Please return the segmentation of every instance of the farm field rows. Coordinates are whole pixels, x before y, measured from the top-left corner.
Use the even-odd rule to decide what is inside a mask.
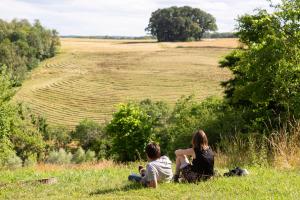
[[[221,81],[227,80],[230,76],[230,72],[218,67],[218,60],[238,46],[238,41],[234,39],[205,40],[198,42],[159,43],[149,40],[106,40],[84,39],[61,39],[62,47],[59,55],[42,63],[40,67],[34,70],[17,93],[14,100],[19,102],[23,102],[31,108],[34,113],[45,116],[50,124],[62,125],[72,128],[82,119],[89,118],[101,123],[109,120],[118,103],[130,101],[139,101],[147,98],[165,101],[172,105],[183,95],[195,94],[199,100],[215,95],[222,95]]]

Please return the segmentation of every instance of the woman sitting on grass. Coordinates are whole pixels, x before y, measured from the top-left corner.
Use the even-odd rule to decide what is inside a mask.
[[[194,135],[192,139],[192,148],[184,149],[180,149],[175,151],[176,159],[176,171],[174,177],[174,181],[179,182],[180,172],[182,172],[182,177],[184,181],[190,182],[194,182],[202,180],[206,180],[213,176],[214,172],[214,155],[212,149],[208,145],[208,140],[206,135],[203,130],[198,130]],[[193,159],[191,164],[190,164],[187,156],[191,156]]]

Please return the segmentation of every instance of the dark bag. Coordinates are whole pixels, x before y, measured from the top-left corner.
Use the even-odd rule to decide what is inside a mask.
[[[245,169],[239,168],[241,167],[236,167],[235,169],[229,170],[229,172],[224,173],[224,176],[230,177],[228,176],[245,176],[249,174],[249,172]]]

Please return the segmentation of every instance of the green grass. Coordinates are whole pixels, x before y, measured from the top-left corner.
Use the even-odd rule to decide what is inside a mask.
[[[32,168],[25,168],[14,171],[1,171],[0,180],[0,198],[3,199],[175,199],[272,199],[300,199],[300,170],[288,170],[284,171],[268,168],[249,168],[250,175],[246,177],[233,177],[235,178],[222,177],[196,184],[181,184],[170,183],[160,184],[158,189],[152,189],[144,188],[139,185],[128,182],[127,177],[130,172],[134,172],[139,163],[135,163],[130,165],[122,165],[101,169],[82,169],[64,168],[52,170],[39,170]],[[58,183],[51,185],[46,185],[38,183],[20,182],[26,180],[32,180],[49,177],[58,177]],[[222,173],[226,170],[218,170]]]
[[[46,117],[50,124],[63,125],[72,128],[80,121],[87,118],[103,123],[110,120],[116,104],[133,100],[139,101],[147,98],[165,101],[172,105],[183,95],[189,95],[194,94],[200,100],[210,96],[221,96],[223,91],[220,82],[229,79],[231,75],[229,71],[218,67],[218,61],[237,46],[237,39],[223,39],[197,42],[177,43],[162,43],[139,41],[98,40],[78,39],[62,39],[62,52],[57,56],[42,63],[39,68],[34,70],[14,97],[14,101],[23,102],[32,108],[33,112]]]

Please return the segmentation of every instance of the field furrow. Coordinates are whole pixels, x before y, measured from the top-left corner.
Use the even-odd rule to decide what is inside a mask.
[[[230,73],[226,70],[217,67],[220,58],[228,53],[238,42],[233,39],[228,39],[182,43],[150,43],[146,41],[122,41],[112,40],[62,39],[62,53],[42,63],[40,67],[33,71],[31,76],[23,85],[15,97],[14,101],[21,101],[28,105],[35,113],[46,117],[50,124],[64,125],[72,128],[80,121],[87,118],[103,123],[111,119],[112,114],[115,110],[118,103],[132,101],[138,101],[148,98],[157,101],[165,101],[172,105],[183,95],[189,95],[194,94],[200,100],[212,95],[221,96],[223,91],[219,83],[230,78]],[[224,43],[228,43],[228,48],[224,47]]]

